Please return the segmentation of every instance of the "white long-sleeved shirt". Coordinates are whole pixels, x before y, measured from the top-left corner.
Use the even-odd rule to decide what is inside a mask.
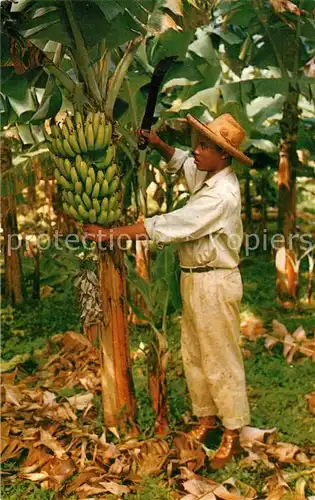
[[[229,166],[210,178],[206,179],[208,172],[199,171],[193,159],[188,153],[177,148],[166,168],[167,173],[173,174],[183,168],[188,188],[192,195],[185,206],[164,215],[159,215],[145,219],[144,224],[147,232],[152,240],[158,244],[171,243],[179,243],[179,258],[181,267],[198,267],[207,265],[218,268],[233,268],[237,266],[239,261],[239,251],[242,243],[243,235],[241,216],[241,200],[239,182]]]

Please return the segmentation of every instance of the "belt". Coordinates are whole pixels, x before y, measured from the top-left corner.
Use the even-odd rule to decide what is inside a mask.
[[[192,273],[201,273],[215,270],[220,269],[218,268],[217,268],[209,266],[204,266],[206,267],[187,268],[181,267],[181,269],[183,272]],[[219,268],[221,269],[223,269],[223,268]]]

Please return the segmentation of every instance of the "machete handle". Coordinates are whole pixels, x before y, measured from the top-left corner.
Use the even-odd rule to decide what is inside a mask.
[[[138,138],[137,142],[138,146],[138,149],[143,151],[144,150],[147,148],[148,144],[149,144],[147,139],[141,135]],[[151,131],[149,130],[145,130],[145,131],[149,133]],[[143,130],[145,129],[141,129]]]

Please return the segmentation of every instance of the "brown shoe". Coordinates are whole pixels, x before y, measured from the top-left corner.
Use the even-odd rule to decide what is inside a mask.
[[[203,443],[206,439],[209,433],[213,430],[217,429],[219,427],[215,424],[212,425],[200,424],[195,425],[192,430],[186,434],[186,435],[189,440],[194,440]]]
[[[229,462],[232,458],[234,456],[239,454],[243,451],[240,445],[239,440],[239,430],[233,430],[225,429],[223,434],[221,443],[218,449],[215,453],[211,461],[211,467],[214,469],[218,469],[225,466],[225,464]]]

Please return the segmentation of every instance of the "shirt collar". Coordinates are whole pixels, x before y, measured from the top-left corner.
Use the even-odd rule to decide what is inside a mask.
[[[211,187],[220,179],[228,175],[232,172],[231,167],[227,166],[229,167],[226,167],[208,179],[203,182],[210,187]]]

